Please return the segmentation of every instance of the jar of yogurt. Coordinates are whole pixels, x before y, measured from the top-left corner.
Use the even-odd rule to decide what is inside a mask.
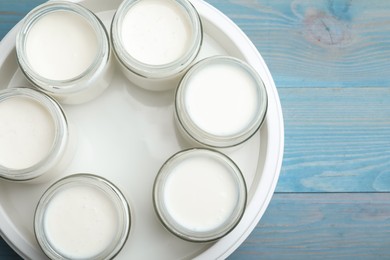
[[[39,89],[54,97],[62,103],[71,104],[83,103],[93,99],[102,93],[111,81],[113,70],[111,63],[111,51],[108,33],[97,16],[83,6],[74,3],[62,1],[51,1],[37,7],[26,16],[16,41],[16,49],[18,61],[24,75]]]
[[[111,259],[118,254],[124,245],[129,235],[131,222],[130,209],[128,204],[122,192],[112,183],[106,179],[92,174],[75,174],[64,178],[58,181],[48,188],[41,198],[36,209],[34,221],[34,228],[37,241],[45,254],[51,259],[94,259],[98,260]]]
[[[161,168],[155,180],[153,192],[154,207],[157,214],[163,225],[173,234],[185,240],[196,242],[203,242],[214,241],[226,235],[234,229],[241,219],[245,211],[247,196],[246,184],[243,176],[239,168],[230,158],[223,154],[214,150],[199,148],[194,148],[182,151],[169,158]]]
[[[57,171],[67,163],[72,156],[72,148],[74,145],[70,133],[70,127],[66,116],[60,105],[53,99],[47,95],[37,90],[19,87],[7,89],[0,91],[0,177],[8,180],[17,181],[28,181],[41,179],[50,172]]]
[[[185,138],[192,144],[215,148],[221,148],[236,147],[246,141],[258,131],[265,120],[268,105],[268,101],[266,88],[258,73],[248,64],[238,59],[227,56],[214,56],[203,60],[192,66],[183,78],[176,92],[175,101],[175,115],[178,128]]]
[[[114,51],[124,73],[127,78],[135,84],[143,88],[151,90],[165,90],[175,88],[183,74],[196,58],[201,47],[203,36],[201,21],[199,16],[196,10],[188,0],[124,0],[116,12],[113,20],[111,30],[111,37]]]

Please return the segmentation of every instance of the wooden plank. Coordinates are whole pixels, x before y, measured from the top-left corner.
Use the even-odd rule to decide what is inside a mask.
[[[25,1],[5,0],[1,0],[0,3],[0,39],[2,39],[16,24],[18,22],[31,10],[36,6],[46,1],[44,0],[31,0]]]
[[[208,0],[208,2],[219,9],[239,25],[255,44],[267,63],[278,87],[334,87],[338,86],[353,87],[359,86],[368,87],[388,87],[390,83],[390,61],[390,2],[379,0],[368,1],[364,0],[341,0],[337,1],[323,0],[316,1],[294,0],[267,1],[263,0]]]
[[[341,193],[332,194],[328,193],[300,194],[275,194],[265,214],[253,232],[237,251],[232,254],[229,259],[311,259],[390,259],[390,193]],[[0,239],[0,259],[19,259],[12,250]]]
[[[285,259],[371,259],[390,259],[390,193],[358,193],[354,194],[343,193],[339,194],[275,194],[268,209],[258,225],[250,236],[230,258],[230,260],[239,259],[265,259],[269,260],[274,259],[280,260]]]
[[[237,23],[256,45],[267,63],[278,87],[334,87],[338,86],[353,87],[359,86],[368,87],[388,87],[390,83],[390,63],[388,59],[390,53],[390,2],[379,0],[368,1],[362,0],[351,1],[347,0],[334,1],[324,0],[317,1],[289,0],[274,1],[258,0],[206,0],[223,12]],[[0,9],[3,14],[10,13],[11,17],[0,21],[0,39],[21,18],[24,13],[44,0],[32,0],[15,3],[8,1],[0,1]]]
[[[299,88],[281,88],[279,92],[283,109],[285,122],[285,148],[283,165],[277,188],[277,192],[355,192],[390,191],[390,88]]]

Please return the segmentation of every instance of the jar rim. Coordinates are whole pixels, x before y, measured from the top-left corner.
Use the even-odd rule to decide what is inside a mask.
[[[118,220],[118,232],[116,236],[106,248],[96,255],[94,259],[112,259],[120,252],[128,238],[131,226],[131,213],[129,205],[125,197],[121,191],[117,186],[107,179],[97,175],[88,173],[77,173],[63,178],[52,184],[44,193],[40,199],[36,208],[34,216],[34,232],[39,245],[45,254],[52,259],[62,259],[66,258],[52,246],[45,234],[44,225],[45,212],[51,201],[59,191],[68,187],[82,186],[95,188],[104,193],[110,200],[117,211],[119,219]]]
[[[247,200],[247,189],[245,179],[241,171],[234,161],[226,155],[216,150],[205,148],[191,148],[177,152],[173,155],[163,164],[158,173],[153,186],[153,202],[155,211],[158,217],[165,228],[173,234],[182,239],[192,242],[209,242],[217,240],[229,234],[238,224],[242,218],[245,212]],[[222,224],[215,228],[207,231],[196,231],[185,228],[176,222],[170,215],[163,200],[166,182],[168,177],[171,173],[171,170],[185,160],[193,156],[204,156],[212,159],[224,165],[230,170],[229,173],[234,181],[237,189],[237,200],[236,205],[226,221]]]
[[[95,74],[100,72],[109,63],[110,49],[110,43],[108,34],[101,20],[91,11],[79,4],[65,1],[50,1],[40,5],[28,13],[24,19],[24,21],[16,39],[16,47],[17,59],[23,73],[32,83],[42,90],[51,94],[63,94],[80,92],[88,87],[88,84],[81,84],[86,79],[92,78]],[[82,17],[91,27],[96,35],[97,43],[98,46],[96,56],[87,69],[78,75],[70,79],[60,80],[49,79],[41,75],[34,70],[27,59],[26,49],[26,44],[30,29],[33,27],[36,22],[44,16],[56,12],[70,12]]]
[[[181,57],[176,60],[169,63],[158,65],[153,65],[142,62],[131,56],[125,49],[121,35],[123,21],[126,15],[131,8],[140,1],[138,0],[126,0],[128,1],[123,1],[117,10],[114,16],[111,27],[111,39],[114,52],[119,62],[128,70],[143,78],[155,79],[168,78],[182,72],[191,64],[198,54],[201,48],[203,40],[203,29],[201,19],[195,7],[187,0],[171,0],[174,2],[187,14],[192,30],[192,38],[193,38],[191,46]]]
[[[251,138],[261,127],[265,120],[268,108],[268,97],[265,85],[259,74],[250,65],[243,61],[234,57],[221,55],[211,56],[196,63],[189,69],[181,80],[175,94],[175,99],[174,103],[175,107],[175,117],[181,129],[192,139],[201,145],[213,148],[226,148],[238,146]],[[250,76],[256,84],[256,88],[258,103],[257,111],[254,115],[250,123],[241,131],[228,135],[217,135],[206,131],[197,125],[191,118],[185,104],[185,94],[190,78],[200,70],[209,65],[213,65],[214,64],[226,64],[236,66],[249,74]]]
[[[44,174],[58,163],[64,155],[69,139],[69,125],[65,113],[59,103],[41,91],[23,87],[18,87],[16,88],[11,88],[0,91],[0,103],[8,99],[19,97],[32,99],[47,110],[52,118],[54,125],[54,139],[50,150],[46,156],[40,161],[29,167],[21,169],[13,169],[0,165],[0,177],[14,181],[26,181],[34,179]]]

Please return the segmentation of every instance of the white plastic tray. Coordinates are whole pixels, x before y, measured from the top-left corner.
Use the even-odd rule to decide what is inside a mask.
[[[243,172],[248,186],[249,196],[247,208],[243,218],[237,227],[228,235],[215,243],[201,244],[186,242],[174,237],[162,227],[153,210],[152,201],[152,185],[158,170],[164,161],[174,153],[186,147],[177,136],[173,119],[173,101],[174,91],[160,92],[149,92],[134,86],[125,79],[118,70],[110,87],[98,98],[87,104],[63,107],[70,121],[74,124],[78,141],[74,159],[64,172],[52,177],[49,182],[38,184],[14,183],[0,180],[0,229],[2,237],[25,259],[45,259],[35,240],[33,230],[33,215],[38,200],[48,186],[56,180],[66,175],[77,173],[91,173],[103,176],[115,183],[123,192],[130,203],[133,220],[130,237],[117,259],[179,259],[188,258],[211,259],[223,259],[233,252],[245,239],[255,227],[266,209],[272,196],[279,176],[283,153],[284,141],[284,133],[282,113],[279,98],[272,78],[264,61],[252,43],[234,23],[216,9],[201,0],[191,0],[201,16],[204,27],[205,39],[199,59],[216,54],[226,54],[245,60],[255,68],[264,80],[269,96],[269,106],[266,120],[260,132],[253,137],[242,149],[232,152],[226,152],[239,166]],[[20,23],[0,43],[0,88],[19,86],[30,86],[18,67],[15,52],[15,39]],[[113,15],[121,0],[87,0],[79,2],[95,12],[103,21],[108,28]]]

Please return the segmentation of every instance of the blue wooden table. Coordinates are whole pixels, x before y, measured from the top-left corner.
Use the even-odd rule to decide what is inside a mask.
[[[253,232],[229,259],[390,259],[390,2],[377,0],[320,0],[316,1],[300,0],[207,0],[213,5],[235,21],[255,44],[268,65],[273,76],[280,95],[285,121],[285,152],[282,170],[276,192],[267,211]],[[45,0],[0,0],[0,39],[30,10]],[[18,259],[17,255],[0,238],[0,259]]]

